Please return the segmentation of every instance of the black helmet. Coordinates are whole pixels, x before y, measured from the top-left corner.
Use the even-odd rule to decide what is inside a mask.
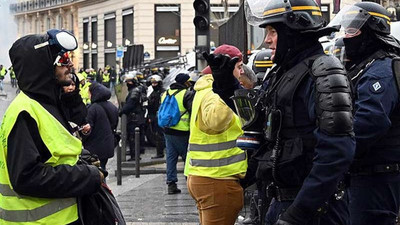
[[[252,69],[254,71],[256,75],[258,80],[262,80],[267,70],[273,66],[273,63],[271,58],[272,52],[272,50],[268,49],[264,49],[256,53],[256,55],[253,62]]]
[[[367,11],[363,13],[367,13],[370,15],[367,20],[364,26],[368,26],[370,29],[379,33],[389,35],[390,33],[390,13],[382,6],[376,3],[372,2],[360,2],[353,5],[356,6]]]

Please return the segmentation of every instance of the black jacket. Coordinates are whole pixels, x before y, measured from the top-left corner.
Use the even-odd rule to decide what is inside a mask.
[[[10,176],[10,181],[15,191],[20,194],[36,197],[56,198],[75,197],[81,196],[93,193],[100,188],[100,176],[97,168],[91,165],[77,164],[73,166],[67,165],[61,165],[53,167],[44,163],[50,158],[50,152],[41,139],[36,122],[27,112],[20,113],[14,126],[8,138],[7,160],[8,172]],[[60,86],[57,85],[55,77],[53,63],[59,50],[53,46],[48,46],[34,50],[34,45],[45,42],[48,38],[47,35],[28,35],[16,41],[11,48],[9,52],[10,58],[15,70],[18,83],[20,89],[31,98],[37,101],[65,127],[69,129],[65,116],[61,109],[61,104],[59,99],[60,93]]]
[[[114,135],[112,131],[117,128],[118,120],[118,111],[117,107],[107,100],[109,100],[111,96],[111,93],[109,89],[104,86],[97,83],[93,83],[89,88],[91,95],[91,104],[88,108],[88,113],[87,120],[91,127],[91,132],[88,136],[84,136],[84,140],[83,141],[85,149],[89,150],[92,153],[96,154],[101,159],[110,158],[114,156]]]
[[[123,107],[120,113],[120,115],[124,114],[128,115],[128,121],[134,122],[138,124],[144,124],[145,122],[144,113],[145,115],[145,110],[142,104],[146,99],[146,91],[147,93],[146,87],[138,84],[135,86],[128,87],[129,92],[126,98],[126,102]]]

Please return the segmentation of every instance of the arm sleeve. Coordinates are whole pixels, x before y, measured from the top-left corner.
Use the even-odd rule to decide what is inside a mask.
[[[101,181],[98,169],[94,166],[81,164],[77,164],[73,166],[67,165],[61,165],[53,167],[43,163],[50,157],[50,153],[40,138],[37,126],[34,120],[26,113],[21,113],[18,118],[8,138],[8,147],[7,164],[10,177],[10,181],[15,191],[20,194],[38,197],[54,198],[77,197],[93,193],[99,189]]]
[[[389,65],[384,67],[373,68],[362,75],[357,86],[358,99],[355,103],[354,128],[356,136],[357,145],[356,150],[356,155],[361,155],[365,152],[384,135],[385,135],[391,126],[391,121],[390,117],[394,109],[398,103],[399,96],[394,78],[393,73]],[[379,74],[375,72],[379,70]]]
[[[344,174],[348,169],[354,157],[355,145],[355,138],[351,135],[329,135],[321,129],[318,126],[314,131],[316,142],[312,167],[291,207],[297,210],[287,210],[294,212],[301,212],[302,215],[295,215],[295,217],[301,217],[306,220],[312,217],[320,207],[324,206],[337,189],[338,182],[343,178]],[[309,116],[311,120],[316,120],[314,88],[310,78],[308,88],[303,96],[310,96],[305,99],[306,105],[308,106]]]
[[[121,114],[128,114],[134,111],[136,103],[137,102],[138,102],[140,96],[138,91],[134,90],[133,91],[127,99],[127,100],[122,109]]]
[[[203,98],[202,102],[200,107],[201,107],[202,122],[205,126],[205,130],[209,130],[213,133],[220,133],[228,129],[231,122],[233,118],[233,112],[217,94],[212,93],[207,96]]]

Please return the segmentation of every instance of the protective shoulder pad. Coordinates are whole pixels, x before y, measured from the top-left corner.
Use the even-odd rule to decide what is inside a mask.
[[[311,72],[315,81],[315,90],[316,110],[320,129],[331,135],[353,135],[352,94],[351,85],[343,65],[341,63],[336,57],[324,55],[315,60],[312,66]]]

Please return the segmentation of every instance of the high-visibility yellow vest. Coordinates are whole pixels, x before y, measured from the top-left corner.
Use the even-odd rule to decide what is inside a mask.
[[[0,77],[3,77],[4,78],[6,74],[7,71],[5,67],[3,67],[0,71]]]
[[[16,77],[15,73],[13,69],[10,69],[10,77],[13,79],[17,78]]]
[[[3,120],[0,130],[0,137],[2,141],[0,141],[0,224],[15,225],[40,225],[44,224],[61,225],[72,223],[78,219],[78,211],[76,198],[43,198],[21,195],[15,192],[10,182],[7,165],[7,143],[8,137],[20,113],[26,111],[36,122],[40,136],[50,152],[51,156],[44,164],[54,167],[58,165],[75,165],[82,150],[82,144],[80,140],[70,134],[67,129],[36,101],[28,97],[22,92],[21,92],[10,105],[5,114]],[[20,149],[20,154],[23,154],[23,149]]]
[[[110,80],[110,74],[108,73],[103,73],[103,75],[102,82],[105,83],[109,82]]]
[[[91,83],[86,81],[84,85],[80,85],[80,94],[83,101],[85,105],[90,104],[91,102],[91,101],[89,97],[89,88],[91,84]]]
[[[189,112],[185,108],[183,104],[183,99],[185,94],[187,90],[185,89],[176,94],[175,97],[177,101],[180,113],[182,115],[179,122],[174,126],[168,128],[182,131],[189,131],[189,123],[190,125],[189,116]],[[170,94],[168,95],[172,95],[176,92],[179,91],[178,89],[174,90],[169,89],[169,90],[166,91]],[[164,92],[161,99],[161,103],[165,100],[166,94],[166,92]]]
[[[247,170],[247,159],[246,154],[243,150],[236,146],[236,139],[243,134],[240,121],[237,115],[234,113],[234,118],[227,130],[219,134],[208,134],[200,130],[200,129],[196,123],[196,120],[200,107],[203,98],[212,93],[212,88],[208,88],[196,92],[193,102],[190,123],[190,133],[188,151],[186,160],[184,173],[186,176],[191,175],[202,176],[214,178],[220,178],[232,176],[238,174],[244,174]]]

